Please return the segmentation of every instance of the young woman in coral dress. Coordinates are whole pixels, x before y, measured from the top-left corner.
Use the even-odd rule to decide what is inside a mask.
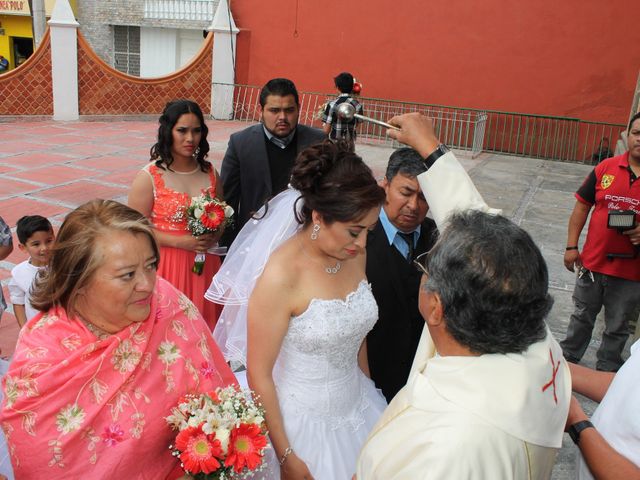
[[[199,275],[192,271],[196,253],[205,252],[215,246],[222,232],[195,237],[187,229],[186,209],[192,198],[201,194],[203,190],[209,190],[212,196],[222,199],[222,183],[218,181],[218,173],[206,158],[210,148],[207,139],[208,130],[200,107],[194,102],[187,100],[177,100],[167,104],[160,118],[157,142],[151,149],[151,161],[137,175],[133,182],[128,200],[129,205],[149,218],[154,226],[157,239],[161,247],[160,263],[158,269],[158,275],[166,279],[187,296],[197,307],[211,329],[215,326],[219,313],[218,305],[204,300],[204,293],[221,263],[218,256],[207,253],[203,272]]]

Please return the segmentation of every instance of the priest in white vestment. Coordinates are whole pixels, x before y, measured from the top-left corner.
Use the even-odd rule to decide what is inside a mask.
[[[489,209],[455,156],[441,147],[427,118],[413,114],[391,119],[403,129],[390,135],[415,148],[424,158],[429,169],[418,178],[442,235],[430,253],[419,260],[424,272],[420,294],[420,309],[426,323],[408,383],[392,401],[366,442],[358,461],[357,480],[478,479],[549,479],[561,443],[571,395],[571,380],[561,349],[544,322],[553,302],[548,293],[548,272],[542,255],[528,234],[503,216],[486,213]]]

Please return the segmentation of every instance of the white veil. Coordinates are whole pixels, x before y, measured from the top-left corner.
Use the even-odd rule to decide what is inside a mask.
[[[300,211],[303,203],[301,199],[296,206],[296,200],[301,197],[301,193],[293,188],[289,188],[269,201],[268,207],[262,207],[254,219],[249,220],[236,237],[218,273],[214,276],[211,284],[205,295],[206,300],[225,305],[214,330],[213,335],[226,360],[240,363],[246,367],[247,339],[247,311],[248,301],[256,281],[261,274],[272,252],[285,241],[296,233],[301,226],[295,219],[294,207]]]

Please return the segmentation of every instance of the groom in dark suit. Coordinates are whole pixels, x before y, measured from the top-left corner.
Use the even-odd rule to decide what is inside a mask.
[[[220,176],[222,180],[225,200],[236,211],[234,225],[226,231],[220,243],[229,246],[239,231],[264,202],[287,188],[292,167],[298,152],[310,145],[324,140],[326,136],[321,130],[298,124],[299,110],[299,95],[291,79],[277,78],[269,81],[262,89],[259,96],[261,123],[232,134],[222,163]]]
[[[414,150],[407,147],[394,151],[389,160],[383,184],[386,194],[386,201],[381,211],[379,221],[374,230],[368,235],[366,273],[379,309],[379,319],[367,337],[367,350],[371,377],[389,402],[406,383],[424,324],[418,309],[418,294],[421,275],[411,262],[417,256],[429,250],[435,242],[437,234],[435,222],[426,218],[428,205],[421,191],[416,177],[426,171],[422,157]]]

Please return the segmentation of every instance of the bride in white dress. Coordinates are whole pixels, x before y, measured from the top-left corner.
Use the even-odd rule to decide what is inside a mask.
[[[266,412],[266,419],[275,455],[268,478],[332,480],[350,479],[355,472],[357,456],[369,432],[386,406],[384,398],[368,377],[365,336],[377,319],[377,306],[365,277],[366,234],[376,225],[384,194],[369,169],[357,155],[328,142],[307,149],[300,154],[293,169],[290,188],[271,201],[263,218],[249,222],[237,238],[206,296],[211,300],[227,304],[214,333],[227,358],[245,364],[250,387],[259,395]]]

